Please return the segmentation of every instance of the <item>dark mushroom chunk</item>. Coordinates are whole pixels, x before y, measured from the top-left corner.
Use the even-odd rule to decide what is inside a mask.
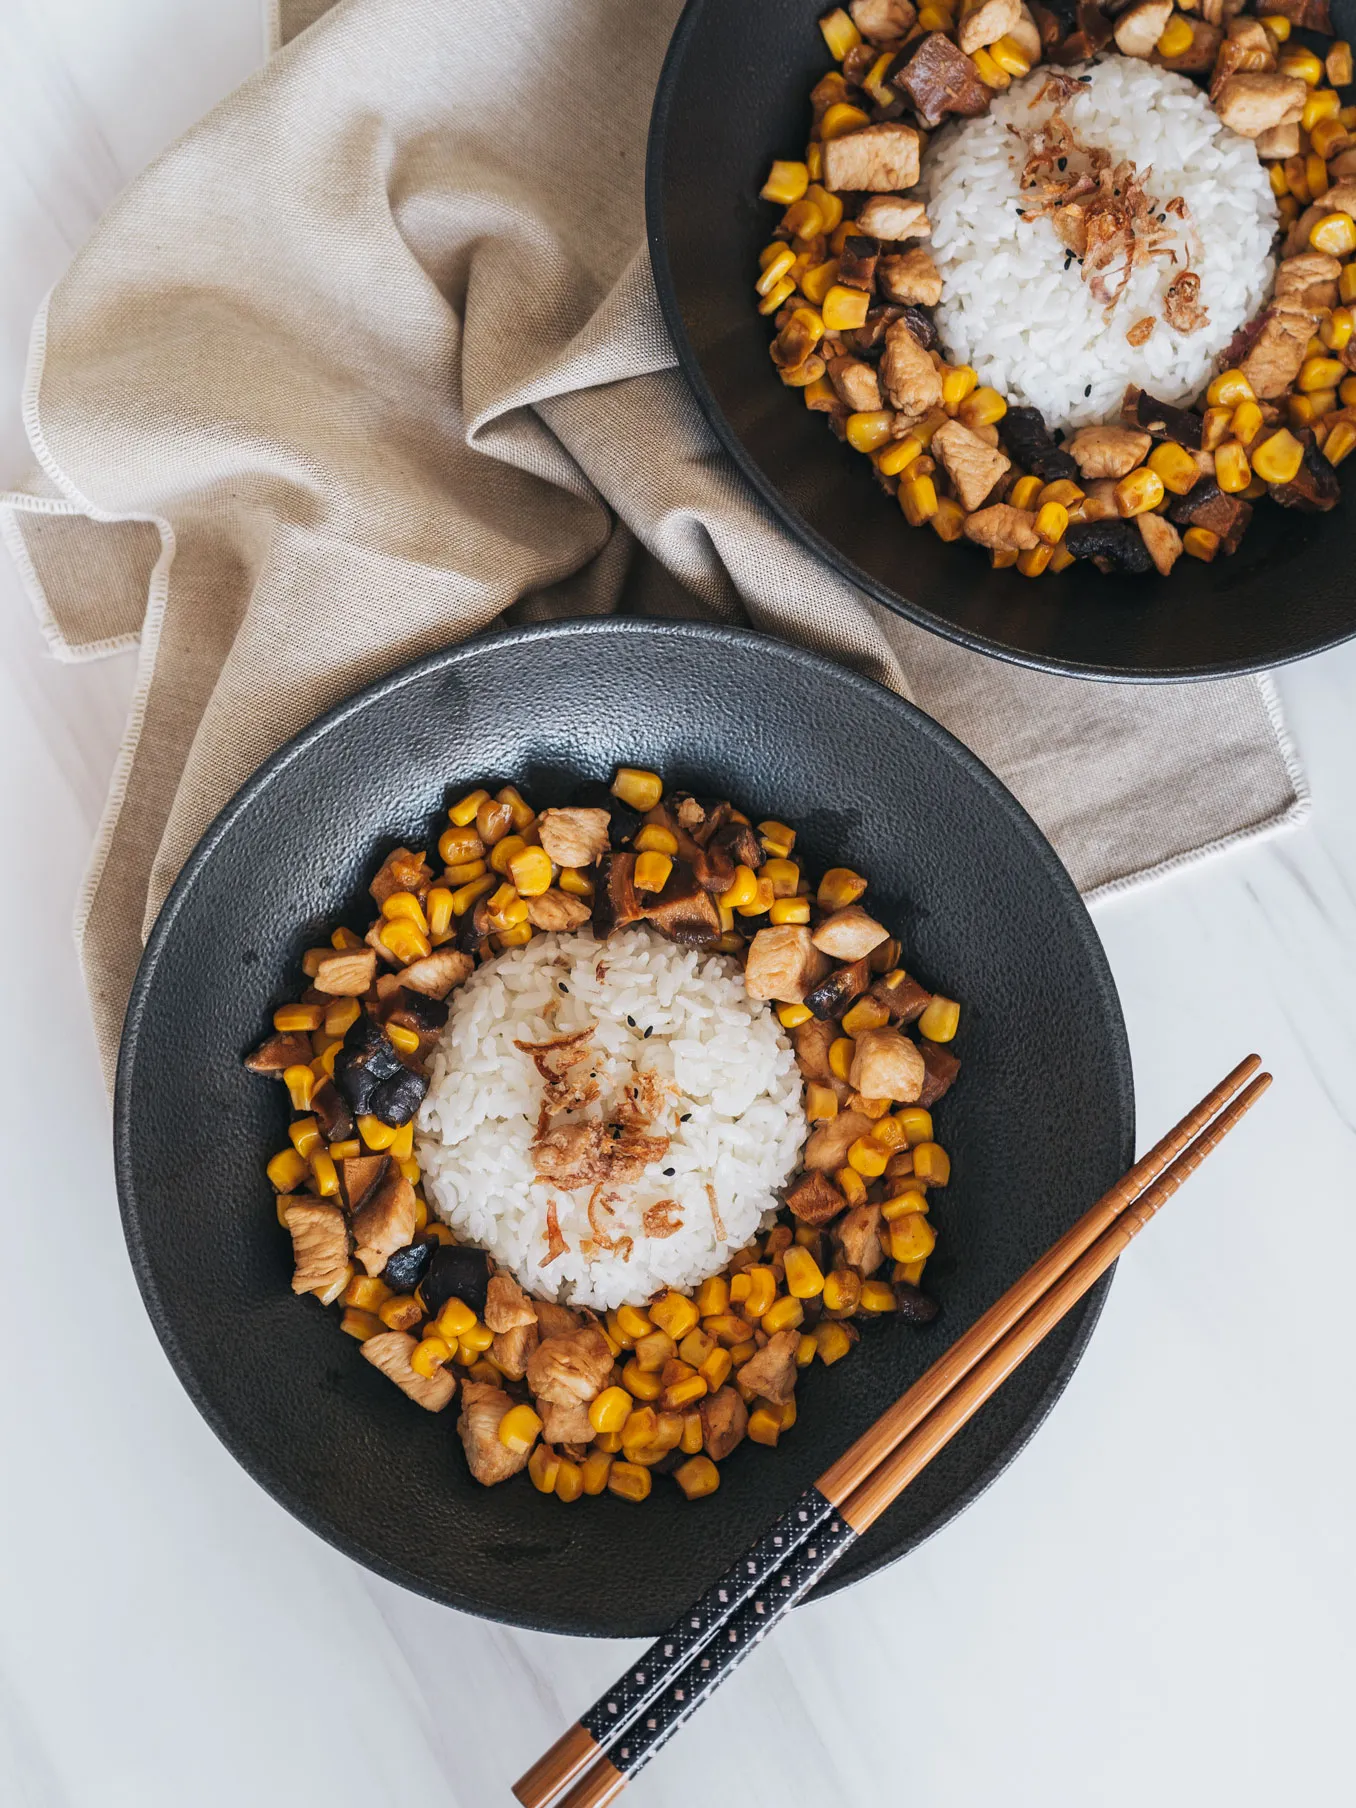
[[[905,1281],[897,1281],[893,1285],[897,1306],[898,1316],[902,1321],[917,1324],[931,1323],[939,1314],[938,1303],[916,1286]]]
[[[1066,66],[1087,60],[1095,55],[1111,41],[1113,34],[1111,21],[1099,8],[1088,0],[1080,0],[1076,14],[1076,29],[1058,46],[1051,51],[1050,59],[1053,63]]]
[[[1078,480],[1078,467],[1072,456],[1057,445],[1040,411],[1034,407],[1018,406],[1008,408],[1000,429],[1003,440],[1016,462],[1047,483],[1065,479]]]
[[[634,882],[636,855],[628,851],[609,853],[601,861],[596,879],[592,920],[594,933],[599,940],[605,940],[613,929],[626,927],[642,919],[646,913]]]
[[[373,1099],[379,1088],[406,1072],[394,1047],[382,1026],[365,1011],[356,1020],[347,1033],[334,1065],[334,1080],[338,1089],[355,1114],[373,1113]]]
[[[905,320],[912,334],[924,351],[931,351],[939,344],[939,335],[932,314],[924,307],[910,304],[902,306],[899,317]]]
[[[656,929],[670,940],[685,946],[700,946],[717,939],[721,933],[719,909],[711,892],[701,885],[693,868],[685,861],[676,859],[664,888],[646,908],[645,917]]]
[[[377,1086],[371,1095],[368,1110],[381,1122],[392,1127],[401,1127],[413,1118],[428,1090],[429,1082],[427,1075],[416,1072],[402,1065],[400,1073]]]
[[[347,1140],[355,1134],[354,1120],[333,1081],[327,1079],[314,1092],[311,1102],[311,1111],[315,1116],[322,1134],[327,1142]]]
[[[857,997],[869,987],[872,978],[868,956],[835,968],[806,995],[804,1001],[816,1017],[826,1019],[841,1017]]]
[[[314,1053],[309,1036],[301,1033],[289,1034],[275,1034],[267,1038],[243,1060],[247,1071],[280,1077],[288,1066],[309,1065]]]
[[[446,1026],[449,1008],[445,1001],[403,986],[392,993],[385,1001],[384,1014],[386,1022],[393,1022],[422,1034],[436,1033]]]
[[[903,315],[904,309],[901,304],[888,303],[870,307],[864,326],[839,334],[845,345],[860,356],[873,355],[880,351],[889,326]],[[927,318],[923,309],[913,310]]]
[[[1190,450],[1199,450],[1201,446],[1202,417],[1190,410],[1163,403],[1140,390],[1135,401],[1134,422],[1157,438],[1170,440]]]
[[[804,1172],[785,1194],[785,1204],[799,1222],[815,1227],[828,1223],[846,1209],[846,1198],[826,1172],[816,1170]]]
[[[850,236],[845,238],[837,273],[837,280],[844,285],[869,292],[873,290],[879,247],[874,239],[863,236]]]
[[[917,1045],[923,1057],[925,1072],[922,1090],[916,1103],[927,1110],[948,1091],[958,1075],[961,1063],[960,1058],[944,1047],[920,1036]]]
[[[706,891],[718,894],[728,890],[734,881],[736,863],[727,848],[717,842],[705,846],[696,845],[694,851],[693,868],[698,882]]]
[[[1321,454],[1309,430],[1302,430],[1301,434],[1304,444],[1304,456],[1296,476],[1286,484],[1272,484],[1270,492],[1273,499],[1282,506],[1308,512],[1325,512],[1333,507],[1340,498],[1340,487],[1335,468]]]
[[[716,831],[708,844],[708,848],[720,848],[726,851],[733,862],[744,865],[757,872],[762,865],[766,856],[751,825],[739,822],[727,822]]]
[[[1219,535],[1222,551],[1227,555],[1236,551],[1251,518],[1252,505],[1237,495],[1224,492],[1213,477],[1202,476],[1186,495],[1173,497],[1167,511],[1169,520],[1180,527],[1197,525]]]
[[[643,824],[642,815],[615,797],[605,783],[589,781],[576,788],[570,799],[572,806],[602,809],[609,813],[609,845],[615,850],[629,845]]]
[[[873,980],[868,995],[887,1010],[892,1024],[913,1024],[932,1001],[932,995],[902,969],[896,969]]]
[[[988,112],[990,93],[981,80],[974,62],[943,31],[932,31],[902,54],[886,75],[890,86],[908,95],[923,125],[931,130],[949,113],[973,118]]]
[[[421,1286],[421,1293],[430,1316],[436,1315],[448,1300],[456,1297],[481,1318],[485,1311],[490,1274],[489,1257],[485,1251],[463,1245],[438,1245],[428,1264]]]
[[[397,1250],[389,1257],[380,1279],[396,1293],[412,1293],[423,1280],[438,1244],[431,1240],[418,1240]]]
[[[1072,522],[1066,531],[1065,543],[1074,557],[1091,559],[1104,573],[1135,574],[1146,573],[1153,569],[1152,560],[1134,520],[1108,519],[1088,522]]]

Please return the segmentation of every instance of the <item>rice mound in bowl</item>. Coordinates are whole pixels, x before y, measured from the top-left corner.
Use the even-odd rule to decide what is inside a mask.
[[[417,1126],[417,1153],[430,1203],[460,1238],[485,1248],[532,1294],[599,1309],[643,1302],[664,1286],[687,1290],[723,1267],[779,1206],[778,1193],[796,1169],[807,1129],[801,1102],[801,1079],[787,1035],[766,1005],[747,997],[739,964],[726,957],[676,946],[643,927],[597,941],[588,933],[543,935],[479,968],[453,998]],[[571,1187],[538,1178],[535,1150],[544,1108],[563,1097],[547,1077],[554,1073],[588,1101],[550,1114],[550,1126],[624,1124],[663,1142],[663,1154],[628,1183]]]
[[[1172,404],[1194,398],[1213,373],[1218,356],[1265,301],[1275,272],[1270,249],[1277,225],[1276,200],[1253,144],[1223,125],[1204,93],[1184,77],[1133,58],[1110,57],[1068,72],[1081,84],[1067,99],[1047,92],[1051,71],[1040,68],[995,99],[987,115],[939,132],[925,160],[922,187],[933,228],[930,250],[944,283],[936,320],[947,352],[1010,400],[1039,408],[1051,429],[1071,429],[1116,418],[1126,386],[1133,384]],[[1022,174],[1030,135],[1057,110],[1081,142],[1136,165],[1160,211],[1176,196],[1187,204],[1184,222],[1169,214],[1162,224],[1178,235],[1177,262],[1157,256],[1135,266],[1128,287],[1110,309],[1094,293],[1048,217],[1023,219]],[[1179,332],[1163,318],[1163,296],[1189,257],[1209,320],[1192,333]],[[1131,345],[1125,334],[1147,316],[1156,323],[1145,344]]]

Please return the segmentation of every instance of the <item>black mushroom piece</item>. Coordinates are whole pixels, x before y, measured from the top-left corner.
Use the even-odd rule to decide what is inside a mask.
[[[629,846],[643,824],[642,816],[611,793],[607,785],[598,781],[588,781],[576,788],[570,800],[572,806],[607,810],[609,817],[609,845],[614,849]]]
[[[428,1088],[428,1078],[406,1068],[382,1026],[367,1013],[362,1013],[349,1030],[335,1062],[334,1079],[339,1092],[356,1115],[371,1115],[389,1126],[400,1126],[412,1119]]]
[[[912,304],[901,307],[900,315],[906,322],[911,333],[925,352],[936,348],[939,342],[939,335],[932,314],[926,308]]]
[[[648,921],[668,939],[685,946],[701,946],[718,938],[721,933],[720,912],[712,894],[700,884],[691,865],[681,860],[676,860],[663,890],[648,904],[645,914]]]
[[[642,919],[646,910],[634,883],[636,855],[628,850],[606,854],[600,864],[595,884],[592,924],[596,938],[604,941],[614,929],[626,927]]]
[[[333,1081],[327,1079],[313,1092],[311,1108],[326,1142],[347,1140],[356,1133],[353,1117]]]
[[[1236,494],[1223,492],[1214,477],[1202,476],[1186,495],[1173,496],[1167,511],[1169,519],[1179,527],[1200,526],[1218,535],[1225,555],[1235,552],[1251,519],[1252,505]]]
[[[1050,60],[1057,65],[1068,66],[1087,60],[1095,55],[1111,41],[1113,33],[1111,21],[1092,0],[1081,0],[1076,10],[1076,29],[1051,53]]]
[[[381,1122],[391,1127],[401,1127],[413,1118],[428,1091],[429,1081],[426,1075],[416,1072],[402,1064],[400,1073],[377,1087],[372,1096],[371,1113]]]
[[[872,977],[868,956],[837,967],[805,995],[804,1002],[816,1017],[825,1020],[840,1017],[871,983]]]
[[[901,1321],[924,1325],[932,1321],[939,1315],[938,1303],[914,1285],[905,1281],[896,1281],[894,1285],[898,1316]]]
[[[1069,552],[1076,557],[1089,559],[1107,574],[1142,574],[1153,570],[1152,561],[1139,529],[1133,520],[1114,519],[1071,523],[1066,531],[1065,542]]]
[[[422,1034],[438,1032],[446,1025],[450,1009],[445,1001],[417,991],[410,987],[400,986],[385,1000],[383,1008],[385,1021],[393,1022]]]
[[[1142,391],[1138,391],[1134,407],[1133,422],[1159,439],[1168,439],[1190,450],[1199,450],[1201,446],[1202,416],[1192,411],[1163,403]]]
[[[309,1035],[302,1033],[277,1033],[271,1035],[245,1058],[244,1065],[248,1071],[280,1077],[290,1065],[309,1065],[314,1053]]]
[[[1079,474],[1078,467],[1072,455],[1057,446],[1039,410],[1028,406],[1009,407],[1003,419],[1001,435],[1016,462],[1046,483],[1068,478],[1077,481]]]
[[[430,1316],[436,1315],[450,1298],[458,1298],[481,1318],[484,1314],[490,1275],[489,1257],[485,1251],[462,1245],[439,1245],[429,1262],[420,1286],[421,1294]]]
[[[715,831],[707,846],[707,851],[723,850],[735,864],[742,864],[756,871],[762,866],[765,856],[755,832],[749,823],[727,822]]]
[[[389,1257],[380,1277],[385,1284],[397,1293],[412,1293],[423,1280],[438,1244],[429,1239],[418,1240],[397,1250]]]
[[[948,1091],[958,1075],[961,1061],[950,1049],[919,1036],[918,1047],[923,1057],[925,1071],[922,1089],[917,1104],[927,1110]]]
[[[879,246],[876,240],[855,234],[845,238],[836,276],[837,281],[847,286],[870,292],[874,287]]]
[[[1340,487],[1335,469],[1320,452],[1310,432],[1302,430],[1301,436],[1304,443],[1304,456],[1296,476],[1287,483],[1271,485],[1271,496],[1279,505],[1307,512],[1325,512],[1333,507],[1340,498]]]

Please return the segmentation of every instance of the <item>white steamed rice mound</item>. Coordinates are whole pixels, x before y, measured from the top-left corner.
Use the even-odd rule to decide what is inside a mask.
[[[479,969],[451,998],[448,1024],[431,1064],[431,1084],[418,1119],[417,1153],[430,1203],[460,1237],[488,1249],[530,1292],[600,1309],[643,1301],[661,1287],[689,1288],[723,1267],[730,1254],[747,1244],[777,1204],[777,1193],[795,1169],[806,1134],[799,1074],[787,1036],[766,1006],[746,996],[739,966],[728,958],[677,947],[645,929],[630,929],[600,944],[589,934],[545,935]],[[671,1135],[669,1151],[622,1194],[604,1228],[611,1238],[632,1237],[629,1259],[596,1247],[588,1215],[589,1187],[571,1191],[536,1180],[530,1152],[544,1085],[530,1055],[514,1047],[515,1041],[540,1042],[592,1025],[600,1099],[583,1114],[605,1116],[638,1071],[649,1069],[666,1085],[664,1104],[649,1133]],[[645,1234],[644,1207],[675,1199],[682,1227],[665,1238]],[[554,1199],[567,1252],[547,1264],[547,1209]]]
[[[948,354],[1010,399],[1038,407],[1052,429],[1070,429],[1116,417],[1126,385],[1133,383],[1168,403],[1193,398],[1212,374],[1216,357],[1265,300],[1274,275],[1270,246],[1278,222],[1275,198],[1253,144],[1223,125],[1203,92],[1184,77],[1133,58],[1112,57],[1072,73],[1091,75],[1076,97],[1059,103],[1059,111],[1081,141],[1152,172],[1146,189],[1161,205],[1180,195],[1189,207],[1191,267],[1201,278],[1200,302],[1209,312],[1208,324],[1185,336],[1161,319],[1163,292],[1185,265],[1157,257],[1139,266],[1110,315],[1066,255],[1049,219],[1021,220],[1019,179],[1028,147],[1007,128],[1030,132],[1056,109],[1052,99],[1030,106],[1051,73],[1040,68],[995,99],[987,115],[940,132],[925,160],[922,188],[934,228],[930,248],[945,285],[936,320]],[[1133,348],[1124,335],[1135,322],[1151,314],[1158,322],[1146,344]]]

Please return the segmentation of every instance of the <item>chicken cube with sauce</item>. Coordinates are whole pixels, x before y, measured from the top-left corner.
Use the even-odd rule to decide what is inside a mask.
[[[880,380],[886,396],[893,407],[911,419],[921,418],[931,409],[940,406],[942,399],[941,378],[930,356],[915,336],[907,319],[902,318],[891,323],[885,334],[885,346],[880,365]]]
[[[462,1385],[462,1402],[457,1427],[473,1477],[484,1485],[493,1485],[508,1479],[526,1467],[531,1450],[511,1451],[499,1438],[500,1423],[513,1404],[510,1395],[501,1388],[467,1379]]]
[[[916,1044],[895,1028],[879,1028],[862,1031],[856,1039],[848,1082],[866,1099],[889,1099],[904,1103],[914,1103],[922,1091],[926,1070],[922,1054]]]
[[[943,289],[942,279],[930,254],[924,249],[917,247],[906,252],[882,257],[877,265],[877,279],[881,292],[890,300],[904,305],[935,306],[941,300]]]
[[[788,1329],[772,1336],[766,1345],[747,1361],[739,1371],[739,1379],[745,1388],[753,1390],[776,1404],[784,1404],[793,1396],[797,1375],[796,1356],[800,1334],[798,1330]]]
[[[811,930],[807,925],[773,925],[759,930],[749,946],[745,969],[745,988],[751,998],[799,1004],[827,970],[829,962],[813,943]]]
[[[451,1370],[440,1366],[431,1377],[422,1376],[412,1367],[410,1359],[416,1347],[416,1339],[402,1330],[376,1333],[361,1344],[362,1356],[396,1384],[406,1395],[429,1412],[443,1411],[456,1394],[457,1379]]]
[[[823,186],[832,191],[863,191],[886,192],[910,189],[918,181],[920,168],[920,141],[918,132],[911,126],[891,121],[866,126],[833,139],[822,146]]]
[[[1110,425],[1097,425],[1079,429],[1066,444],[1066,448],[1078,465],[1081,475],[1086,479],[1108,478],[1119,479],[1144,461],[1152,444],[1151,436],[1140,429]]]
[[[1005,455],[990,446],[957,420],[950,420],[933,435],[932,446],[933,454],[940,459],[955,487],[958,499],[967,512],[979,509],[999,481],[1012,467]]]
[[[1301,79],[1277,73],[1243,72],[1226,76],[1214,98],[1215,109],[1224,124],[1244,137],[1255,139],[1262,132],[1278,126],[1299,123],[1309,88]]]
[[[873,195],[862,207],[857,217],[859,231],[881,241],[898,242],[913,238],[930,237],[932,228],[923,203],[907,197],[892,195]]]

